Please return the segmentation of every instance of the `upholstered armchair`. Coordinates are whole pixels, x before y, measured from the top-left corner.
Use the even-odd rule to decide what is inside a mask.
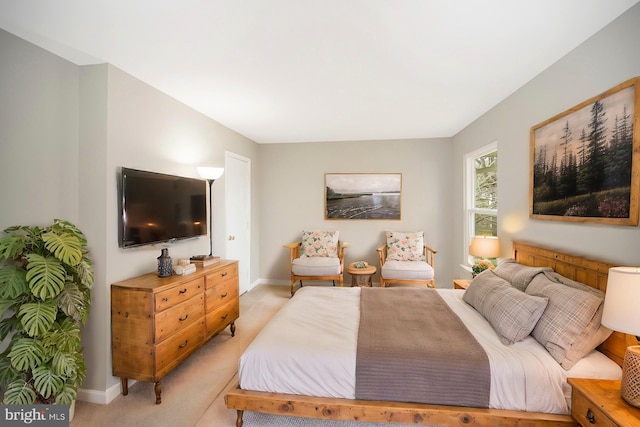
[[[436,251],[423,243],[423,232],[405,233],[386,231],[387,242],[377,249],[380,262],[380,286],[385,287],[389,284],[422,284],[431,287],[435,287],[435,281],[434,258]]]
[[[349,244],[338,240],[338,231],[304,231],[301,241],[290,243],[282,246],[290,250],[291,297],[296,293],[295,285],[298,280],[303,287],[303,280],[313,280],[332,281],[334,287],[337,280],[342,288],[343,284],[344,260],[344,253]]]

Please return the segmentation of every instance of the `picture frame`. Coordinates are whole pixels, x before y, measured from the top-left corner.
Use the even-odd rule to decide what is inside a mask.
[[[536,219],[634,226],[638,225],[640,178],[640,128],[639,124],[640,104],[640,77],[635,77],[560,114],[532,127],[530,131],[530,160],[529,217]]]
[[[401,220],[402,180],[402,173],[325,173],[325,219],[332,220],[372,219],[391,220]]]

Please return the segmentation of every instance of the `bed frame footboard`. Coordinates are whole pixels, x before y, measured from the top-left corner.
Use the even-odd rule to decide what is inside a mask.
[[[568,415],[562,415],[490,409],[378,401],[371,401],[315,397],[242,390],[237,386],[226,394],[225,401],[228,408],[237,410],[236,427],[242,427],[243,422],[242,418],[244,410],[279,415],[284,415],[331,420],[352,420],[368,422],[382,422],[423,425],[437,425],[451,427],[482,427],[486,426],[507,427],[578,426],[577,422]]]

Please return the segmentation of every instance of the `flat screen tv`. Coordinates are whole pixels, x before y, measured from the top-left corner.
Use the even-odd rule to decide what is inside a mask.
[[[207,234],[206,203],[206,181],[121,167],[118,181],[119,211],[119,247],[126,248],[168,242],[191,238]]]

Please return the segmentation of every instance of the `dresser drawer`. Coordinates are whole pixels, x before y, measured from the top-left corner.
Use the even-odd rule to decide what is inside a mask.
[[[159,313],[155,317],[155,343],[159,343],[175,333],[181,330],[195,322],[201,321],[204,315],[204,297],[201,293],[194,296],[188,300],[167,309]]]
[[[225,266],[211,273],[206,275],[206,288],[208,289],[226,281],[236,283],[238,276],[238,263],[234,263]]]
[[[233,279],[234,280],[226,280],[206,290],[206,312],[208,313],[221,307],[230,301],[238,297],[238,287],[237,280]]]
[[[175,334],[156,346],[156,367],[157,377],[162,377],[175,366],[200,346],[204,340],[204,318],[200,318],[200,320]]]
[[[204,278],[201,277],[196,279],[183,283],[161,292],[158,292],[155,296],[155,308],[156,312],[161,311],[172,306],[180,303],[189,299],[204,289]]]
[[[211,312],[206,315],[206,327],[207,335],[218,333],[228,325],[239,317],[239,299],[235,298],[225,305]]]
[[[619,425],[610,419],[601,411],[599,407],[587,399],[583,394],[578,392],[574,388],[572,395],[572,416],[577,422],[583,426],[616,427]]]

